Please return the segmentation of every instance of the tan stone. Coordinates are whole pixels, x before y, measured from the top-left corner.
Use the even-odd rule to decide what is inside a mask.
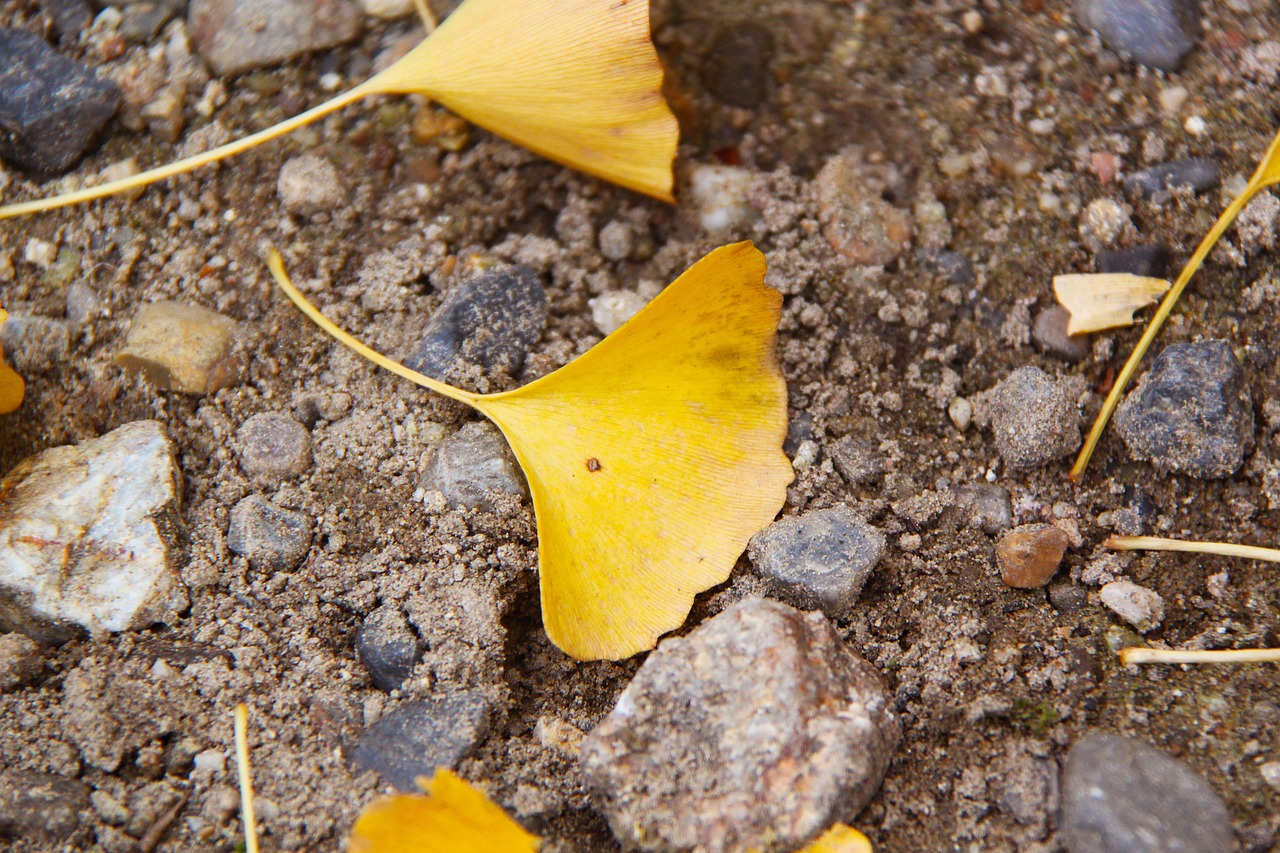
[[[243,360],[235,350],[235,342],[241,330],[235,321],[202,307],[168,301],[144,304],[135,316],[126,340],[125,349],[115,356],[115,363],[126,370],[140,371],[160,389],[198,395],[210,394],[239,382],[244,369]]]
[[[1042,523],[1020,525],[1006,533],[997,541],[996,556],[1002,579],[1006,585],[1017,588],[1032,589],[1044,587],[1057,571],[1070,541],[1066,532],[1054,525]]]

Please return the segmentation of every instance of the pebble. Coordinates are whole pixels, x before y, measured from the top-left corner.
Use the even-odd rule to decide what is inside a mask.
[[[440,491],[451,508],[494,509],[488,497],[492,493],[524,497],[528,493],[524,478],[514,457],[498,429],[487,422],[468,423],[442,440],[429,463],[421,481],[422,491]]]
[[[1089,203],[1081,214],[1079,225],[1079,233],[1082,244],[1091,252],[1097,253],[1134,234],[1135,230],[1130,217],[1131,213],[1129,208],[1109,198],[1099,198]]]
[[[1059,527],[1045,523],[1032,523],[1018,526],[1002,535],[996,544],[996,557],[1002,580],[1007,586],[1023,589],[1036,589],[1045,586],[1057,571],[1069,544],[1069,536]]]
[[[701,69],[701,80],[711,94],[722,102],[736,107],[751,108],[763,103],[768,95],[771,76],[769,64],[774,52],[774,40],[770,30],[761,24],[749,21],[737,21],[725,25],[712,39]]]
[[[1070,583],[1063,582],[1050,586],[1048,596],[1051,604],[1062,613],[1069,615],[1079,612],[1088,603],[1088,593],[1084,588]]]
[[[617,220],[612,220],[601,229],[598,236],[598,242],[601,254],[609,260],[618,261],[628,258],[633,253],[635,241],[633,229],[630,224]]]
[[[40,674],[44,664],[44,659],[39,645],[24,634],[16,633],[0,634],[0,694],[11,692],[30,683]]]
[[[1124,57],[1140,64],[1164,71],[1176,71],[1187,53],[1194,47],[1199,26],[1199,10],[1197,0],[1075,0],[1075,12],[1083,26],[1098,32],[1107,47]]]
[[[752,173],[745,168],[716,164],[698,164],[691,169],[689,180],[688,199],[701,227],[708,232],[719,232],[746,228],[759,219],[760,213],[750,202],[749,196],[753,180]]]
[[[66,361],[70,348],[70,334],[67,322],[34,315],[10,314],[8,318],[0,327],[0,346],[11,364],[21,375],[28,376],[59,367]]]
[[[1230,816],[1222,800],[1203,779],[1175,759],[1135,738],[1095,731],[1080,739],[1067,754],[1063,776],[1061,837],[1069,853],[1171,853],[1222,853],[1236,849]]]
[[[132,44],[146,44],[159,33],[162,27],[181,12],[185,11],[186,0],[134,0],[123,3],[122,15],[118,30],[119,34]]]
[[[1140,195],[1145,199],[1159,203],[1167,202],[1172,198],[1173,190],[1186,187],[1200,193],[1216,187],[1220,181],[1220,170],[1216,162],[1207,158],[1189,157],[1171,161],[1133,173],[1125,178],[1125,185],[1127,189]]]
[[[978,528],[988,535],[996,535],[1012,526],[1013,518],[1010,494],[1003,486],[981,482],[963,484],[954,490],[952,496],[952,504],[966,519],[969,526]]]
[[[958,431],[963,432],[971,425],[974,411],[972,403],[966,398],[958,396],[952,399],[948,405],[947,412],[949,418]]]
[[[240,465],[247,476],[271,482],[304,474],[312,465],[312,442],[308,429],[290,416],[275,412],[266,412],[253,415],[242,423],[237,433]]]
[[[366,14],[384,20],[393,20],[408,16],[415,10],[413,0],[362,0],[362,6]]]
[[[997,448],[1007,465],[1016,469],[1037,468],[1075,451],[1081,444],[1078,410],[1070,379],[1056,380],[1037,367],[1029,366],[1018,369],[997,385],[992,396],[991,422]]]
[[[934,272],[946,278],[949,282],[963,287],[975,284],[977,280],[976,273],[973,262],[963,254],[949,250],[923,251],[918,257]]]
[[[1150,370],[1116,410],[1116,426],[1132,457],[1149,461],[1161,472],[1177,472],[1207,479],[1229,476],[1240,468],[1245,454],[1253,439],[1254,417],[1251,396],[1241,364],[1228,343],[1219,339],[1169,345],[1155,360]]]
[[[71,841],[89,808],[89,789],[79,781],[52,774],[16,769],[0,770],[0,838],[52,842]]]
[[[1129,581],[1117,580],[1104,585],[1099,592],[1100,599],[1106,607],[1141,633],[1146,633],[1158,627],[1163,620],[1164,612],[1164,605],[1162,597],[1154,591]]]
[[[236,351],[235,344],[241,333],[239,324],[219,314],[198,306],[169,301],[143,304],[134,316],[123,350],[115,356],[115,363],[126,370],[142,372],[158,389],[197,395],[207,395],[240,382],[244,368],[243,360]]]
[[[857,265],[876,266],[889,264],[910,247],[914,228],[911,212],[896,208],[871,189],[859,175],[856,163],[850,156],[837,155],[826,163],[816,178],[819,220],[825,237],[839,256]]]
[[[348,199],[348,192],[341,175],[333,162],[326,157],[315,153],[307,153],[290,158],[281,168],[277,183],[277,195],[286,208],[295,213],[306,215],[332,210],[345,204]]]
[[[261,495],[252,494],[240,500],[231,511],[226,543],[230,551],[245,557],[253,568],[264,571],[292,571],[299,566],[309,551],[312,539],[312,521],[304,514],[277,507]]]
[[[193,45],[218,75],[233,75],[256,68],[274,65],[308,52],[333,47],[351,41],[359,35],[363,16],[359,4],[350,0],[191,0],[188,16],[188,28]]]
[[[847,435],[842,437],[826,448],[826,454],[842,478],[850,485],[872,485],[883,478],[888,468],[887,462],[876,441]]]
[[[1071,313],[1062,305],[1054,304],[1038,312],[1033,322],[1032,335],[1033,340],[1042,351],[1070,363],[1078,362],[1087,357],[1092,351],[1091,338],[1089,334],[1068,335],[1067,331]]]
[[[386,714],[362,732],[354,749],[350,753],[349,762],[354,771],[374,771],[386,782],[403,792],[419,792],[415,777],[422,776],[431,777],[437,767],[453,769],[470,754],[489,731],[490,702],[479,693],[468,691],[454,691],[442,697],[405,704]]]
[[[398,689],[412,673],[425,647],[400,608],[392,605],[385,605],[375,609],[365,617],[357,634],[356,643],[357,654],[369,673],[371,682],[378,688],[387,692]]]
[[[119,631],[138,629],[169,620],[187,607],[188,597],[170,552],[181,527],[179,473],[168,437],[156,421],[137,421],[78,445],[52,448],[20,462],[0,483],[0,629],[19,630],[38,640],[59,642],[75,634],[75,624],[91,630]]]
[[[892,700],[875,669],[846,646],[825,615],[801,612],[779,602],[751,598],[727,609],[682,638],[665,639],[644,662],[610,714],[585,738],[580,756],[585,785],[624,848],[650,851],[703,849],[713,851],[796,847],[834,823],[855,817],[877,791],[901,735]]]
[[[548,299],[541,281],[532,269],[522,264],[486,272],[451,289],[427,322],[418,349],[404,364],[412,369],[443,381],[455,381],[470,365],[488,372],[501,371],[513,376],[519,373],[530,350],[543,333],[548,318]]]
[[[53,31],[61,38],[68,37],[73,41],[93,21],[93,11],[86,0],[41,0],[40,7],[49,14],[52,20]]]
[[[97,77],[89,67],[61,56],[37,35],[21,30],[0,27],[0,154],[0,158],[21,168],[44,174],[61,173],[73,166],[90,148],[119,106],[122,96],[118,86]]]
[[[1163,278],[1166,272],[1169,256],[1168,248],[1163,244],[1157,243],[1099,252],[1095,257],[1095,270],[1100,273],[1128,273],[1141,276]]]
[[[820,609],[833,616],[842,615],[853,605],[870,574],[883,555],[886,542],[884,535],[845,507],[833,507],[779,520],[751,539],[748,552],[752,563],[779,596],[804,609]]]
[[[610,335],[642,309],[647,303],[643,296],[633,291],[623,290],[604,291],[600,296],[588,300],[593,322],[599,331],[605,335]]]

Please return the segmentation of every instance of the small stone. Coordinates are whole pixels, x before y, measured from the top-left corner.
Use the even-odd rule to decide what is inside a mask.
[[[1172,199],[1173,191],[1180,188],[1189,188],[1197,192],[1202,192],[1216,187],[1220,180],[1220,170],[1216,162],[1207,158],[1189,157],[1171,161],[1130,174],[1125,180],[1126,188],[1141,195],[1145,199],[1162,204]]]
[[[229,76],[256,68],[278,64],[307,52],[333,47],[351,41],[360,33],[362,18],[360,6],[349,0],[191,0],[188,16],[188,28],[193,45],[218,75]]]
[[[972,421],[974,411],[972,403],[966,397],[956,397],[949,402],[947,410],[949,418],[958,431],[965,432]]]
[[[312,465],[312,447],[310,434],[306,428],[291,417],[281,413],[267,412],[253,415],[242,424],[237,433],[241,466],[246,475],[270,482],[275,482],[305,473]]]
[[[1061,837],[1069,853],[1171,853],[1223,853],[1237,849],[1231,821],[1224,802],[1204,780],[1174,758],[1136,739],[1103,732],[1090,732],[1069,750],[1063,772]]]
[[[548,318],[548,302],[545,289],[535,272],[527,266],[518,265],[486,272],[459,285],[449,291],[424,328],[420,348],[404,363],[412,369],[443,381],[455,381],[464,374],[469,366],[490,372],[501,371],[513,376],[519,373],[531,348],[543,333]]]
[[[240,501],[231,511],[226,543],[230,550],[245,557],[253,568],[265,571],[292,571],[298,567],[309,551],[312,538],[311,520],[305,515],[277,507],[261,495],[251,494]]]
[[[1128,207],[1108,198],[1099,198],[1089,203],[1080,216],[1079,233],[1082,244],[1090,251],[1096,253],[1113,245],[1120,240],[1130,238],[1135,232],[1130,216],[1131,212]]]
[[[753,180],[751,172],[741,167],[715,164],[697,164],[690,172],[688,198],[702,228],[710,232],[716,232],[747,228],[759,218],[760,213],[750,202],[749,196]]]
[[[887,462],[875,441],[869,439],[844,436],[825,449],[826,453],[839,474],[851,485],[871,485],[883,478],[888,468]]]
[[[1035,589],[1045,586],[1057,571],[1069,544],[1069,536],[1057,526],[1044,523],[1022,524],[1006,533],[997,541],[996,556],[1002,579],[1007,586],[1023,589]]]
[[[602,334],[609,335],[618,329],[648,303],[641,295],[633,291],[616,290],[618,291],[608,291],[588,301],[593,322]]]
[[[189,599],[171,554],[181,530],[179,474],[170,440],[155,421],[137,421],[78,445],[52,448],[20,462],[0,483],[0,629],[21,631],[36,639],[58,642],[73,636],[76,624],[92,630],[118,631],[139,629],[168,620],[186,608]]]
[[[953,505],[970,526],[978,528],[988,535],[996,535],[1012,526],[1013,517],[1010,495],[1004,487],[989,483],[965,483],[955,489],[952,496]]]
[[[1029,366],[1018,369],[996,386],[993,394],[991,420],[996,446],[1008,466],[1017,469],[1037,468],[1075,451],[1080,445],[1079,415],[1070,381],[1055,380],[1038,368]]]
[[[277,194],[286,208],[295,213],[307,215],[338,208],[347,202],[348,194],[344,181],[334,164],[326,157],[312,152],[290,158],[280,170],[277,186]]]
[[[440,491],[450,507],[493,510],[488,496],[492,493],[524,497],[527,493],[524,478],[514,457],[498,429],[485,421],[468,424],[444,439],[436,450],[422,478],[421,487],[424,491]]]
[[[1089,334],[1068,335],[1067,330],[1071,314],[1064,306],[1054,304],[1037,313],[1032,330],[1032,338],[1043,351],[1070,363],[1075,363],[1087,357],[1093,351]]]
[[[141,305],[134,317],[123,350],[113,359],[117,365],[127,370],[142,372],[156,388],[197,395],[207,395],[239,383],[244,367],[242,360],[234,349],[240,329],[237,323],[219,314],[197,306],[168,301]]]
[[[1270,761],[1259,765],[1258,769],[1265,782],[1274,790],[1280,792],[1280,761]]]
[[[408,16],[415,10],[413,0],[362,0],[362,6],[366,14],[384,20],[393,20]]]
[[[1169,255],[1168,248],[1162,244],[1157,243],[1114,250],[1101,251],[1095,257],[1095,270],[1100,273],[1128,273],[1141,276],[1161,278],[1165,276]]]
[[[585,738],[580,761],[587,788],[624,848],[644,850],[700,850],[794,849],[837,821],[854,818],[878,789],[901,734],[891,697],[874,668],[847,648],[825,615],[801,612],[778,602],[749,598],[707,621],[685,637],[664,640],[645,661],[608,716]]]
[[[94,810],[105,823],[112,826],[122,826],[130,819],[130,811],[108,792],[101,790],[95,790],[90,795],[90,800]]]
[[[721,102],[734,106],[748,108],[757,106],[767,99],[771,77],[769,65],[774,49],[774,41],[770,30],[761,24],[748,21],[728,22],[711,41],[701,71],[701,78],[708,91]]]
[[[61,173],[73,166],[89,149],[115,112],[121,100],[121,92],[114,84],[98,78],[88,67],[61,56],[37,35],[22,30],[0,28],[0,140],[0,158],[20,167],[40,173]]]
[[[1228,343],[1219,339],[1170,345],[1156,358],[1150,370],[1117,409],[1115,421],[1132,457],[1149,461],[1160,471],[1185,473],[1198,478],[1210,479],[1229,476],[1240,468],[1247,450],[1253,444],[1254,418],[1251,396],[1241,365]]]
[[[617,220],[613,220],[606,224],[599,232],[598,241],[601,254],[610,260],[617,261],[624,260],[630,256],[634,248],[634,235],[632,227],[628,223]]]
[[[399,688],[412,673],[425,647],[400,608],[387,604],[372,611],[363,621],[357,635],[356,652],[370,675],[370,679],[377,688],[389,692]]]
[[[1088,602],[1088,595],[1086,590],[1079,586],[1064,582],[1050,586],[1048,594],[1050,602],[1057,610],[1064,614],[1070,615],[1078,612],[1085,607]]]
[[[946,278],[950,283],[965,287],[976,283],[976,274],[973,263],[968,257],[955,251],[945,250],[925,251],[921,259],[934,272]]]
[[[0,634],[0,694],[11,692],[33,681],[40,673],[44,664],[44,659],[39,645],[22,633]]]
[[[1101,588],[1099,595],[1102,603],[1109,609],[1141,633],[1146,633],[1158,627],[1164,616],[1164,605],[1162,597],[1154,591],[1128,581],[1120,580],[1108,583]]]
[[[89,809],[88,789],[82,782],[55,775],[18,769],[0,770],[0,838],[55,842],[68,842],[81,826],[82,814]]]
[[[54,32],[60,37],[68,37],[74,40],[93,20],[93,11],[86,0],[40,0],[40,6],[51,16]]]
[[[142,44],[148,42],[158,34],[163,26],[185,9],[187,0],[135,0],[123,4],[122,15],[118,31],[128,41],[135,44]]]
[[[861,177],[853,158],[838,154],[827,162],[817,176],[818,214],[824,235],[838,255],[854,264],[872,266],[885,265],[896,259],[910,246],[913,235],[914,222],[910,212],[892,206]]]
[[[224,751],[217,749],[208,749],[198,753],[193,759],[193,772],[211,775],[225,773],[226,765],[226,755]]]
[[[70,349],[70,334],[67,322],[38,316],[14,313],[0,327],[0,341],[5,357],[20,374],[27,376],[58,368],[65,363]]]
[[[468,691],[454,691],[443,697],[404,705],[384,715],[375,723],[364,730],[348,761],[355,772],[374,771],[386,782],[403,792],[419,792],[415,777],[422,776],[430,778],[438,767],[453,769],[470,754],[487,733],[489,728],[490,704],[481,694]]]
[[[1196,0],[1075,0],[1075,12],[1083,26],[1098,32],[1107,47],[1134,62],[1164,71],[1176,71],[1187,53],[1194,47],[1199,24],[1199,6]]]
[[[871,572],[883,555],[886,541],[884,535],[845,507],[836,507],[778,520],[751,539],[748,553],[753,564],[777,594],[803,609],[821,609],[833,617],[845,613],[854,603]]]

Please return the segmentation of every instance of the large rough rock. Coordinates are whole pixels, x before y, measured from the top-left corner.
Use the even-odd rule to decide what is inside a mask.
[[[76,632],[76,625],[93,630],[118,631],[143,628],[168,619],[188,606],[187,592],[173,564],[172,552],[180,536],[180,474],[174,460],[172,445],[158,422],[136,421],[80,445],[53,448],[23,461],[0,482],[0,630],[17,630],[42,640],[63,641]]]
[[[683,638],[665,640],[642,666],[612,712],[584,741],[580,759],[587,785],[618,839],[627,849],[730,851],[797,847],[839,820],[854,817],[876,792],[901,734],[890,696],[873,667],[848,649],[824,615],[803,613],[779,602],[751,599],[735,605]]]
[[[192,0],[188,15],[188,30],[198,51],[219,76],[237,74],[256,68],[276,64],[307,52],[336,46],[351,41],[360,33],[362,18],[360,4],[348,0]]]

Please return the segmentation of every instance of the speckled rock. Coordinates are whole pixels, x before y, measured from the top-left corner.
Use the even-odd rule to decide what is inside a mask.
[[[1141,633],[1145,633],[1158,627],[1163,620],[1164,606],[1162,597],[1155,591],[1126,580],[1117,580],[1104,585],[1099,594],[1100,599],[1105,606]]]
[[[179,474],[171,443],[158,422],[140,420],[78,445],[53,448],[21,462],[0,483],[0,629],[21,631],[39,640],[62,641],[76,633],[76,626],[107,631],[139,629],[171,618],[188,604],[187,592],[176,570],[174,551],[181,531]]]
[[[310,433],[304,426],[290,416],[276,412],[266,412],[253,415],[244,422],[236,432],[241,467],[248,476],[272,482],[300,475],[308,470],[312,463],[312,449]]]
[[[424,645],[409,623],[400,607],[385,605],[375,609],[365,617],[357,634],[356,651],[369,674],[373,684],[380,689],[389,692],[398,688],[410,676],[424,649]]]
[[[414,370],[445,381],[458,381],[469,366],[489,372],[502,371],[512,375],[518,374],[530,349],[542,334],[547,322],[548,303],[545,289],[535,272],[527,266],[517,265],[484,273],[451,289],[425,325],[419,347],[404,363]]]
[[[1042,351],[1059,358],[1069,363],[1079,362],[1091,353],[1091,336],[1087,334],[1069,335],[1067,331],[1071,314],[1064,306],[1054,304],[1036,313],[1032,331],[1032,339]]]
[[[261,495],[252,494],[239,501],[231,511],[226,542],[230,550],[245,557],[255,569],[271,571],[292,571],[298,567],[309,551],[312,538],[312,521],[304,514],[277,507]]]
[[[44,659],[39,645],[24,634],[16,633],[0,634],[0,694],[12,691],[29,683],[39,675],[44,664]]]
[[[344,204],[349,196],[340,172],[328,158],[316,153],[306,153],[289,159],[281,168],[277,182],[277,194],[283,204],[292,212],[306,215],[334,209]]]
[[[1194,47],[1199,28],[1199,6],[1197,0],[1075,0],[1075,12],[1082,25],[1098,32],[1107,46],[1123,56],[1144,65],[1166,71],[1176,71],[1186,54]]]
[[[751,539],[749,553],[752,563],[779,596],[804,609],[821,609],[833,616],[843,614],[855,601],[871,572],[882,556],[885,548],[885,537],[880,531],[868,524],[846,507],[836,507],[778,520]]]
[[[1136,739],[1108,733],[1091,732],[1073,746],[1066,757],[1062,787],[1063,808],[1060,835],[1070,853],[1229,853],[1236,848],[1230,817],[1222,800],[1206,782],[1179,761]]]
[[[99,78],[87,67],[60,55],[38,36],[23,30],[0,28],[0,133],[0,158],[19,167],[42,173],[58,173],[69,169],[88,151],[119,105],[122,95],[115,85]]]
[[[953,505],[969,526],[976,527],[989,535],[995,535],[1011,527],[1013,521],[1011,500],[1008,490],[1001,486],[989,483],[977,482],[964,484],[954,489],[952,499]]]
[[[276,64],[307,52],[336,46],[351,41],[359,34],[362,23],[361,6],[352,0],[191,0],[188,16],[188,29],[196,49],[218,75],[232,75],[256,68]]]
[[[52,774],[13,768],[0,772],[0,840],[7,838],[51,842],[68,842],[88,817],[89,800],[87,787],[79,781]]]
[[[801,612],[777,602],[749,598],[706,622],[685,637],[664,640],[643,664],[613,710],[584,741],[580,760],[588,790],[623,846],[630,849],[736,851],[767,847],[794,848],[827,828],[835,820],[852,820],[878,789],[901,733],[891,700],[875,669],[847,648],[824,615]]]
[[[824,235],[838,255],[857,265],[884,265],[894,260],[910,247],[914,231],[914,221],[910,212],[895,207],[885,200],[860,177],[854,161],[845,155],[837,155],[826,163],[815,179],[818,198],[818,214]]]
[[[435,451],[422,478],[421,489],[425,492],[438,491],[443,494],[448,505],[455,508],[493,509],[488,496],[492,493],[520,496],[527,496],[527,486],[513,455],[497,428],[486,422],[467,424],[443,440]]]
[[[1025,589],[1033,589],[1045,586],[1057,571],[1069,544],[1069,537],[1060,527],[1044,523],[1032,523],[1018,526],[1001,536],[996,547],[997,562],[1003,582],[1010,587]]]
[[[1173,190],[1184,187],[1200,192],[1214,188],[1220,182],[1220,170],[1216,162],[1207,158],[1189,157],[1167,162],[1132,173],[1125,180],[1126,188],[1141,195],[1145,199],[1161,203],[1170,200]]]
[[[1153,362],[1152,367],[1116,410],[1115,423],[1133,458],[1150,461],[1159,471],[1189,474],[1201,478],[1227,477],[1240,468],[1247,450],[1253,443],[1254,419],[1251,397],[1242,366],[1228,343],[1219,339],[1169,345]]]
[[[488,731],[491,709],[488,701],[480,693],[458,690],[440,698],[403,705],[384,715],[375,723],[364,730],[348,759],[353,771],[374,771],[387,783],[404,792],[419,792],[414,778],[421,776],[431,777],[437,767],[456,768],[459,762],[470,754]]]
[[[158,389],[205,396],[239,383],[244,368],[243,359],[236,350],[236,342],[241,333],[239,324],[217,313],[198,306],[168,301],[143,304],[134,316],[123,350],[115,356],[115,363],[126,370],[141,371]]]
[[[1028,469],[1042,466],[1075,451],[1081,444],[1078,409],[1073,386],[1080,383],[1067,380],[1056,380],[1036,367],[1024,367],[1015,371],[996,386],[992,395],[991,421],[996,447],[1008,466],[1015,469]]]

